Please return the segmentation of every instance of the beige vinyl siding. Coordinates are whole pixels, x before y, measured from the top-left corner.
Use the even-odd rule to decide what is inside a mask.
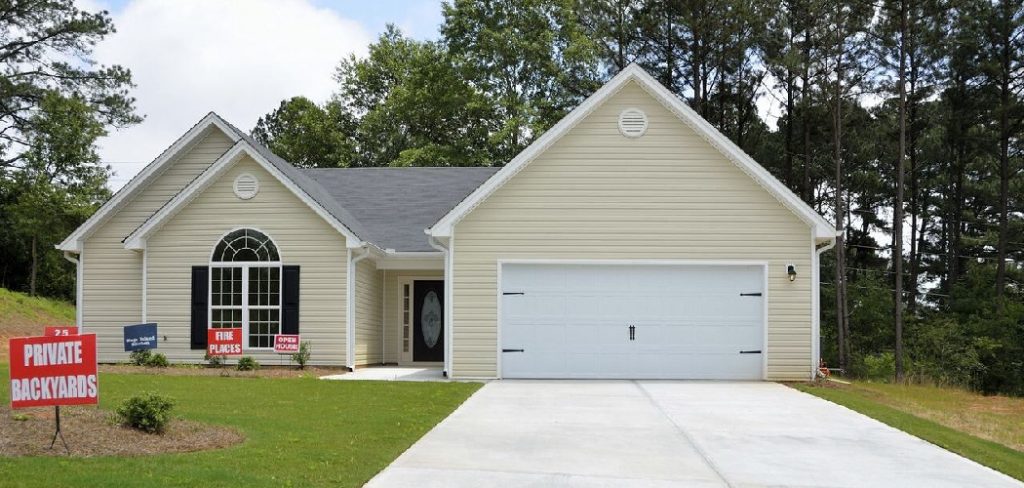
[[[454,344],[452,374],[457,378],[497,376],[497,265],[499,259],[589,259],[744,260],[768,262],[768,378],[773,379],[806,379],[811,369],[811,228],[635,83],[630,82],[466,216],[454,229]],[[637,107],[646,112],[650,126],[645,136],[631,140],[619,134],[616,121],[621,110]],[[800,275],[794,283],[786,277],[786,264],[795,264]]]
[[[344,237],[258,164],[247,156],[241,159],[149,238],[147,245],[149,319],[159,323],[160,335],[169,338],[158,347],[174,362],[202,361],[204,350],[190,350],[191,266],[207,265],[214,247],[222,236],[231,230],[244,227],[254,228],[270,236],[277,245],[283,264],[300,266],[300,332],[303,341],[312,341],[312,363],[328,365],[345,365],[346,283],[347,254]],[[254,175],[259,180],[259,193],[249,201],[235,197],[232,186],[236,177],[243,172]],[[271,351],[247,352],[261,362],[277,365],[282,359]]]
[[[175,160],[169,162],[166,170],[154,181],[113,215],[85,240],[82,257],[83,273],[83,291],[82,318],[84,331],[97,334],[98,359],[102,362],[120,361],[128,357],[123,351],[122,326],[142,321],[142,253],[124,249],[122,240],[140,225],[159,208],[232,146],[232,141],[217,128],[212,130]]]
[[[435,270],[385,270],[385,294],[384,298],[385,320],[385,363],[392,363],[406,362],[403,356],[402,329],[404,322],[404,305],[403,301],[404,295],[403,284],[410,280],[420,279],[431,280],[443,280],[444,272],[442,268]],[[412,312],[412,299],[410,295],[410,315]],[[410,342],[409,358],[411,358],[412,343]]]
[[[372,364],[378,364],[382,363],[383,317],[383,280],[382,271],[377,270],[375,264],[367,258],[356,263],[355,315],[355,362],[357,366]]]

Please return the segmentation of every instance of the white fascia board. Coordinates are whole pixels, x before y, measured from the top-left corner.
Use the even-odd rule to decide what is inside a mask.
[[[160,228],[190,202],[199,195],[231,167],[241,157],[247,155],[273,176],[329,224],[346,237],[346,248],[359,248],[367,244],[336,219],[319,204],[263,157],[244,140],[240,140],[213,164],[126,238],[124,248],[132,250],[140,250],[145,249],[147,238]]]
[[[148,186],[153,180],[161,174],[172,161],[189,150],[207,134],[210,129],[216,127],[235,143],[240,139],[239,135],[232,129],[215,113],[210,112],[169,147],[117,192],[92,215],[63,241],[55,247],[59,250],[80,253],[85,239],[94,232],[97,228],[141,190]]]
[[[635,81],[645,90],[758,183],[799,218],[810,226],[817,237],[826,240],[834,239],[836,231],[833,226],[731,141],[695,112],[681,99],[662,85],[636,64],[631,64],[557,123],[479,187],[425,232],[436,237],[450,237],[454,225],[533,160],[630,81]]]

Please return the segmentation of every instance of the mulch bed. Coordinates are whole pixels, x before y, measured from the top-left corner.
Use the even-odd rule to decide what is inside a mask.
[[[201,451],[228,447],[242,442],[245,438],[241,433],[229,428],[180,419],[172,420],[163,434],[149,434],[119,425],[111,421],[111,412],[92,407],[61,407],[62,433],[69,446],[71,457],[118,456],[140,456],[165,453],[176,453]],[[49,448],[54,431],[54,409],[49,407],[12,411],[6,406],[0,408],[0,457],[36,456],[69,456],[59,437],[53,449]]]
[[[327,375],[341,374],[348,371],[342,367],[310,367],[300,370],[293,366],[280,367],[274,366],[264,366],[255,371],[237,371],[233,365],[226,365],[219,367],[210,367],[203,365],[174,365],[164,368],[145,367],[122,364],[100,364],[99,369],[101,373],[188,376],[241,377],[266,378],[286,378],[317,377]]]

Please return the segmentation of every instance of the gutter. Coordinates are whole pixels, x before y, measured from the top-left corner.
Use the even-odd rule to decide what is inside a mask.
[[[837,240],[833,239],[823,246],[815,248],[813,268],[813,280],[815,287],[813,291],[812,302],[813,313],[812,348],[812,363],[811,380],[816,378],[818,369],[820,362],[820,349],[821,349],[820,336],[820,255],[836,246]]]
[[[76,269],[76,326],[81,334],[82,332],[82,327],[83,309],[82,305],[83,289],[83,283],[82,279],[83,275],[83,267],[80,258],[72,257],[73,252],[65,250],[63,254],[64,259],[75,265]]]
[[[370,256],[371,252],[368,248],[368,243],[362,242],[358,248],[352,248],[348,249],[347,283],[346,318],[346,367],[351,371],[355,371],[355,343],[356,339],[355,328],[356,309],[355,304],[356,278],[356,267],[358,262]]]
[[[453,237],[449,237],[449,245],[445,246],[435,237],[428,232],[428,242],[430,246],[442,253],[444,260],[444,321],[443,325],[445,343],[443,375],[447,378],[451,378],[451,362],[452,340],[453,333],[451,325],[452,323],[452,255],[450,251],[450,247]]]

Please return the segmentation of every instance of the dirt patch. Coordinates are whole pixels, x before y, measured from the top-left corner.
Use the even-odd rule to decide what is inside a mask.
[[[136,366],[121,364],[100,364],[99,371],[103,373],[124,374],[135,374],[181,376],[243,377],[260,378],[292,378],[315,377],[340,374],[348,371],[342,367],[307,367],[302,370],[292,367],[265,366],[255,371],[239,371],[230,365],[215,368],[198,365],[174,365],[164,368],[156,368]]]
[[[94,407],[61,407],[62,433],[69,446],[71,457],[116,456],[140,456],[157,454],[201,451],[228,447],[242,442],[245,438],[242,434],[230,428],[181,419],[172,420],[163,434],[149,434],[119,425],[111,421],[111,413]],[[49,448],[54,431],[54,410],[50,408],[25,409],[12,411],[7,407],[0,407],[0,456],[7,457],[32,456],[69,456],[59,438],[53,449]]]

